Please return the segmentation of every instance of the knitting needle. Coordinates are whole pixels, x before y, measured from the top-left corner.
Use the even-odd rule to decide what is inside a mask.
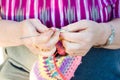
[[[40,34],[38,35],[33,35],[22,37],[19,39],[24,39],[34,37],[40,36]],[[50,29],[56,30],[62,32],[69,32],[66,30],[56,28],[52,28]]]

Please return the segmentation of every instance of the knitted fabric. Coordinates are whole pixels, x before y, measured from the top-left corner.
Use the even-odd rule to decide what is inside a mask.
[[[38,60],[33,67],[33,69],[31,73],[35,75],[34,76],[32,75],[31,77],[35,77],[36,80],[70,80],[74,75],[74,73],[81,62],[81,56],[73,56],[75,57],[67,55],[64,54],[64,56],[60,55],[54,55],[50,57],[47,57],[39,56],[39,59]],[[64,52],[64,50],[62,51],[58,51],[61,50],[62,50],[62,45],[60,49],[60,44],[58,44],[56,53],[54,54],[61,54],[57,52]]]

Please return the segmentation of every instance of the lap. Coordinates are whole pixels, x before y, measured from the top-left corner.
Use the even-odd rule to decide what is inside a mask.
[[[23,67],[19,67],[15,64],[14,64],[11,62],[10,62],[9,58],[5,63],[1,69],[0,74],[0,80],[29,80],[29,72],[26,71]]]
[[[81,63],[75,73],[75,76],[70,80],[120,80],[120,49],[115,50],[103,49],[99,48],[101,49],[92,48],[82,60],[82,65]]]

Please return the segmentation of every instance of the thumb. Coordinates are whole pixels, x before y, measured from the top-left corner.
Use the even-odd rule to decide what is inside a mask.
[[[73,23],[66,26],[61,29],[63,30],[73,32],[82,31],[80,30],[85,30],[87,28],[84,24],[80,22],[75,22],[77,23]]]
[[[33,24],[33,25],[37,30],[39,32],[44,32],[48,30],[49,30],[46,26],[41,23],[40,20],[36,19],[30,19],[31,24]]]

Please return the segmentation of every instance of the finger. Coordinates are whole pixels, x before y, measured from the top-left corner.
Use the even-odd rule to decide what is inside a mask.
[[[86,36],[88,36],[88,34],[84,32],[77,33],[73,32],[63,32],[65,33],[61,33],[60,35],[62,39],[68,41],[76,43],[80,43],[80,41],[82,41],[86,40]]]
[[[88,51],[89,51],[90,47],[85,44],[71,43],[67,41],[64,40],[63,43],[64,48],[65,46],[65,50],[69,55],[74,56],[85,56]]]
[[[54,35],[53,35],[46,45],[47,47],[52,48],[54,45],[55,47],[55,44],[59,41],[59,37],[60,33],[59,31],[55,31]]]
[[[87,29],[87,25],[86,27],[84,21],[80,21],[72,24],[70,24],[62,28],[64,30],[72,32],[77,31],[79,31]]]
[[[83,44],[79,46],[79,49],[72,49],[70,55],[79,56],[85,56],[88,52],[92,46],[91,45]]]
[[[32,45],[25,44],[27,45],[25,45],[33,54],[38,55],[39,53],[39,49]]]
[[[53,48],[49,51],[43,52],[45,51],[40,51],[40,55],[43,56],[47,57],[52,56],[55,52],[56,51],[56,47]]]
[[[83,56],[81,57],[85,56],[86,52],[81,50],[79,53],[71,53],[68,55],[73,56]]]
[[[64,47],[65,47],[66,52],[69,53],[73,53],[78,52],[75,50],[79,50],[81,45],[76,43],[72,43],[64,40],[62,42]]]
[[[48,30],[48,28],[39,21],[41,20],[35,19],[30,19],[30,21],[38,31],[39,32],[44,32]]]
[[[53,37],[54,31],[50,30],[46,32],[40,34],[40,36],[37,36],[33,38],[35,43],[36,44],[38,44],[36,45],[46,43],[51,39],[52,35]]]

